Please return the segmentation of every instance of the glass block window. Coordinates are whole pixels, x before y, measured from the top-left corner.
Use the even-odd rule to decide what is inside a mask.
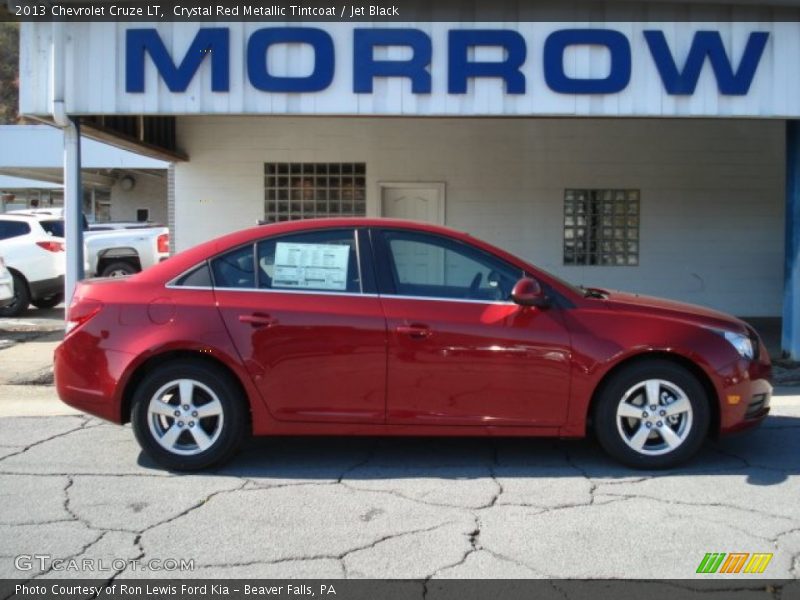
[[[569,189],[565,191],[564,216],[564,265],[638,266],[639,255],[640,190],[580,189]]]
[[[273,222],[322,217],[361,216],[366,215],[366,163],[265,163],[264,173],[265,181],[265,222]]]

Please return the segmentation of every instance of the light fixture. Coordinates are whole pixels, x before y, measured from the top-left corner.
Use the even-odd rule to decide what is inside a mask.
[[[129,175],[124,175],[119,181],[120,186],[122,190],[127,191],[131,191],[135,186],[136,181],[133,177]]]

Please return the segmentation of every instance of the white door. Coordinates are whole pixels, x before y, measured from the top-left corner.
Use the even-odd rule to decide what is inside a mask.
[[[444,225],[444,184],[385,184],[381,185],[382,217],[406,219]],[[392,250],[399,279],[433,284],[442,281],[445,269],[444,252],[429,246],[399,242]]]
[[[444,225],[444,184],[381,184],[382,217],[408,219]]]

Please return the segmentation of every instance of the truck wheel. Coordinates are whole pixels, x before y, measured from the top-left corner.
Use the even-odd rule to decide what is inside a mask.
[[[14,288],[14,298],[12,303],[0,309],[0,317],[15,317],[19,315],[27,309],[30,303],[30,296],[26,280],[20,275],[15,272],[11,272]]]
[[[138,272],[135,266],[125,261],[117,261],[110,263],[104,267],[101,273],[100,277],[120,277],[134,274]]]

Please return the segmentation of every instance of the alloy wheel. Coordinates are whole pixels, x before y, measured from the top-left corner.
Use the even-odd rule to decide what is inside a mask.
[[[686,393],[677,384],[661,379],[647,379],[630,387],[623,395],[616,409],[616,422],[618,431],[625,444],[639,454],[653,456],[663,455],[673,452],[685,442],[691,432],[693,420],[692,405]]]
[[[217,440],[222,432],[224,421],[223,407],[217,395],[206,385],[196,380],[187,378],[170,381],[158,389],[150,399],[147,410],[147,419],[150,431],[153,437],[161,447],[171,453],[184,456],[193,456],[208,450]]]

